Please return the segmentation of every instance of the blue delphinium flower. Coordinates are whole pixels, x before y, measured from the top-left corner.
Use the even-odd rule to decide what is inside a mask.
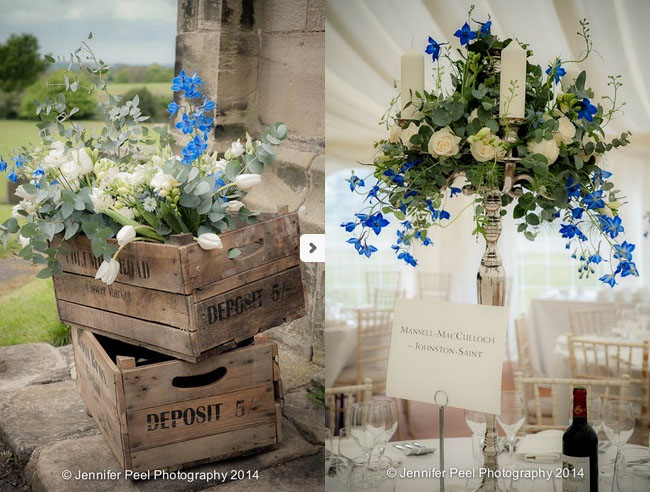
[[[603,259],[599,253],[595,253],[589,257],[589,263],[598,264],[602,262],[604,260]]]
[[[345,181],[349,182],[349,186],[351,191],[354,191],[357,187],[361,187],[365,186],[365,181],[357,176],[353,174]]]
[[[621,261],[618,265],[615,274],[620,274],[622,278],[630,275],[635,276],[639,276],[638,271],[636,265],[631,261]]]
[[[391,169],[387,169],[383,174],[385,176],[390,177],[392,182],[395,182],[398,186],[402,186],[404,182],[404,177],[397,173]]]
[[[220,188],[226,185],[225,181],[223,178],[223,171],[219,171],[215,174],[216,178],[216,179],[213,191],[215,191]]]
[[[365,226],[370,227],[378,236],[381,232],[381,229],[389,225],[389,221],[384,218],[382,214],[379,212],[368,217],[364,223]]]
[[[590,210],[604,208],[605,204],[603,198],[603,190],[598,190],[588,194],[582,199],[582,203]]]
[[[354,245],[355,249],[358,251],[360,251],[362,247],[361,240],[362,239],[356,238],[349,238],[346,242]]]
[[[545,72],[549,76],[553,70],[553,75],[554,83],[557,84],[559,83],[561,78],[566,75],[566,71],[561,65],[561,59],[558,58],[554,64],[549,66]]]
[[[414,161],[409,161],[404,164],[401,168],[400,171],[402,174],[405,173],[414,167],[422,161],[419,160],[412,160]]]
[[[175,101],[171,100],[167,108],[167,112],[170,113],[170,118],[178,111],[179,107],[177,103]]]
[[[580,193],[581,187],[580,183],[576,183],[571,175],[569,175],[567,179],[566,190],[567,188],[567,196],[570,198],[578,198],[580,197]]]
[[[606,179],[610,178],[613,174],[613,173],[598,168],[594,172],[592,178],[592,182],[596,185],[602,185],[605,181]]]
[[[404,194],[404,199],[408,199],[408,198],[417,196],[418,194],[416,191],[410,190]]]
[[[398,230],[396,234],[397,236],[397,244],[409,245],[412,243],[411,242],[406,233],[406,231],[400,230]]]
[[[478,22],[481,26],[479,33],[479,37],[483,37],[489,34],[490,34],[491,28],[491,18],[489,14],[488,15],[488,20],[484,23]]]
[[[375,184],[368,192],[366,198],[364,199],[364,203],[366,200],[370,200],[370,204],[372,202],[372,198],[378,199],[377,193],[379,192],[380,188],[378,184]]]
[[[177,92],[185,90],[188,85],[189,81],[185,71],[186,70],[182,69],[178,76],[177,76],[172,79],[172,85],[171,87],[172,91]]]
[[[586,241],[588,238],[582,232],[577,225],[571,224],[561,224],[560,232],[563,238],[571,239],[576,236],[583,241]]]
[[[578,108],[577,114],[579,118],[585,119],[590,122],[593,122],[593,117],[597,112],[596,106],[592,105],[588,98],[584,98],[584,99],[576,104],[576,108]]]
[[[613,256],[618,259],[624,260],[628,260],[628,261],[632,260],[632,252],[635,248],[635,245],[625,241],[619,245],[614,245],[615,252]]]
[[[417,265],[417,261],[411,254],[406,251],[401,251],[397,256],[398,259],[400,259],[404,261],[408,264],[414,267],[418,266]]]
[[[13,183],[17,183],[18,176],[17,175],[14,168],[12,168],[11,173],[7,176],[9,180],[13,182]]]
[[[8,165],[6,161],[0,157],[0,172],[5,172],[7,168]]]
[[[616,238],[619,233],[624,233],[624,228],[620,217],[616,216],[612,218],[602,215],[598,218],[600,219],[601,230],[612,238]]]
[[[175,126],[182,131],[183,134],[191,134],[194,130],[196,124],[196,120],[194,118],[190,118],[187,114],[183,114],[182,121],[179,121]]]
[[[206,111],[212,111],[216,109],[216,103],[213,101],[207,100],[207,98],[206,98],[203,106],[203,110]]]
[[[22,168],[26,161],[25,160],[23,157],[19,155],[16,155],[11,158],[14,161],[16,169],[17,168]]]
[[[434,221],[437,220],[450,219],[450,213],[444,210],[438,210],[434,209],[432,212],[432,218]]]
[[[466,21],[463,26],[455,32],[454,36],[459,38],[461,45],[465,45],[469,44],[469,42],[477,37],[477,34],[472,30]]]
[[[401,224],[406,230],[410,230],[413,228],[412,223],[408,220],[404,220],[406,221],[401,222]]]
[[[367,244],[365,241],[359,252],[360,255],[365,255],[366,257],[370,257],[372,253],[376,252],[378,250],[375,246]]]
[[[349,222],[345,223],[345,222],[340,224],[341,227],[345,228],[346,232],[353,232],[357,225],[357,224],[353,222]]]
[[[610,274],[606,274],[599,278],[600,281],[604,283],[608,284],[612,287],[614,287],[617,283],[614,275]]]
[[[450,187],[450,198],[452,198],[461,193],[461,188],[454,187]]]
[[[571,211],[572,217],[577,220],[581,219],[584,211],[584,209],[580,207],[576,207],[578,208],[572,208]]]
[[[429,36],[428,39],[428,44],[425,51],[426,53],[431,55],[433,61],[438,60],[440,53],[440,48],[444,45],[449,43],[440,43],[436,42],[433,38]]]

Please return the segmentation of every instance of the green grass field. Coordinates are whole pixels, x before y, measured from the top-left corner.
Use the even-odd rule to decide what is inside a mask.
[[[122,95],[135,88],[146,87],[154,96],[158,97],[167,96],[171,99],[172,93],[171,88],[171,83],[167,82],[154,82],[150,83],[108,83],[108,90],[111,95]],[[103,92],[97,92],[98,99],[103,100],[105,99]]]

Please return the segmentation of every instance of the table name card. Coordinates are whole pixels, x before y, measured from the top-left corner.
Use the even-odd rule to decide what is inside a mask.
[[[442,301],[398,299],[395,308],[388,365],[386,392],[388,396],[431,403],[435,403],[434,396],[439,389],[445,392],[450,406],[496,414],[500,413],[501,377],[509,312],[504,307],[461,304],[454,304]]]

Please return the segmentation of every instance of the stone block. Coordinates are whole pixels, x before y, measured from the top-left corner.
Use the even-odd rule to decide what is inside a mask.
[[[269,32],[273,32],[304,31],[306,27],[307,17],[308,2],[304,0],[275,0],[271,2],[263,2],[262,30],[264,33]]]
[[[269,337],[278,343],[280,372],[285,393],[307,385],[310,381],[314,374],[322,368],[309,361],[309,357],[305,357],[305,354],[296,351],[293,344],[290,345],[284,342],[290,338],[286,337],[287,330],[281,329],[286,327],[279,327],[267,331]],[[293,333],[297,333],[297,338],[302,338],[300,334],[302,330],[294,330]],[[303,346],[309,348],[309,341],[307,338],[307,343],[303,342]],[[299,319],[286,326],[290,327]]]
[[[278,120],[286,123],[291,134],[296,135],[323,137],[324,133],[324,40],[324,33],[282,33],[263,35],[260,56],[260,71],[258,100],[258,115],[262,124],[269,124]]]
[[[51,345],[44,343],[33,343],[0,347],[0,393],[9,390],[24,387],[31,384],[41,384],[45,382],[62,381],[69,378],[69,368],[65,356]]]
[[[204,492],[289,492],[320,491],[325,490],[323,469],[324,453],[322,449],[318,453],[308,457],[291,461],[279,466],[269,468],[260,473],[258,480],[243,480],[209,488]]]
[[[203,480],[169,479],[162,478],[134,481],[124,478],[124,473],[101,435],[66,440],[39,448],[33,455],[25,470],[25,477],[35,492],[85,492],[89,490],[96,492],[155,492],[198,491],[220,482],[221,478],[214,478],[208,481]],[[312,445],[303,438],[291,422],[285,419],[283,423],[283,441],[278,448],[254,455],[201,465],[187,470],[194,472],[218,472],[230,479],[229,470],[258,471],[262,475],[263,471],[296,459],[314,455],[319,452],[319,447]],[[114,480],[63,480],[62,470],[69,470],[75,476],[80,472],[98,472],[109,470],[121,473],[119,478]]]
[[[309,31],[325,31],[325,0],[309,0],[307,11],[307,24],[306,29]]]
[[[198,26],[198,14],[199,0],[178,0],[177,19],[177,33],[197,31]]]
[[[322,406],[309,397],[305,388],[302,388],[295,391],[285,394],[284,416],[290,420],[307,440],[314,444],[323,444],[325,439],[325,411],[324,406]]]
[[[3,392],[0,401],[0,438],[14,454],[19,464],[24,465],[29,459],[35,448],[59,441],[97,434],[99,430],[92,419],[86,413],[85,406],[73,381],[55,383],[28,387]]]

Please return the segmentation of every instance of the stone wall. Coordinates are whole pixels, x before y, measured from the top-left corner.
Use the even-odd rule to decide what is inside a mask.
[[[263,183],[245,198],[250,208],[274,211],[278,206],[287,205],[300,213],[302,233],[324,233],[324,68],[325,40],[324,33],[325,13],[324,0],[179,0],[176,45],[176,74],[183,68],[190,72],[197,71],[206,82],[204,92],[217,101],[218,108],[212,148],[223,152],[232,138],[241,138],[246,130],[252,135],[259,135],[265,126],[276,121],[286,122],[290,136],[278,150],[278,161],[264,170]],[[322,264],[303,264],[308,303],[308,316],[289,325],[273,329],[270,335],[290,345],[307,359],[324,365],[323,323],[324,319],[324,269]]]

